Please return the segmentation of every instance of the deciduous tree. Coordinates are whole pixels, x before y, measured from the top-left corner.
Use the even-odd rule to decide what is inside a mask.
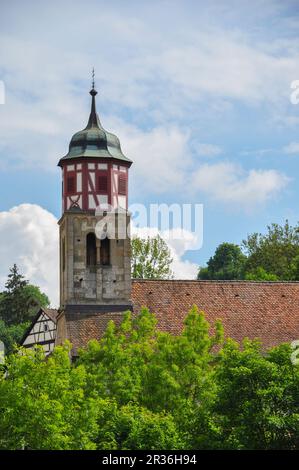
[[[131,255],[132,277],[135,278],[162,279],[168,279],[172,277],[171,264],[173,262],[170,251],[165,241],[158,235],[156,237],[144,239],[137,237],[132,238],[131,243]]]

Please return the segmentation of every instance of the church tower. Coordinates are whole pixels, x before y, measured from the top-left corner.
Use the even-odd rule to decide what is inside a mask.
[[[132,161],[123,154],[117,137],[103,128],[96,111],[96,92],[93,81],[91,92],[91,110],[87,126],[82,130],[73,135],[69,145],[69,151],[58,163],[62,170],[62,216],[59,222],[60,232],[60,309],[66,312],[81,313],[124,311],[131,308],[131,280],[129,227],[130,217],[128,210],[128,174]]]

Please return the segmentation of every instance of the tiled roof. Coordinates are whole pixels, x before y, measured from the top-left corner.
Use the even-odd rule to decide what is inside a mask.
[[[299,283],[291,282],[208,281],[164,281],[138,280],[133,283],[133,298],[134,310],[138,310],[142,305],[146,305],[152,312],[157,314],[159,329],[176,334],[181,331],[183,319],[194,303],[205,312],[207,320],[212,324],[219,318],[223,323],[226,335],[240,341],[245,337],[261,339],[265,348],[282,343],[299,339]]]
[[[194,303],[205,312],[207,319],[212,325],[216,319],[221,319],[224,325],[226,335],[240,341],[245,337],[261,339],[265,349],[275,345],[299,339],[299,283],[293,282],[208,281],[168,280],[132,280],[132,300],[135,314],[139,311],[142,306],[146,306],[157,316],[159,329],[177,334],[182,330],[183,320]],[[86,344],[91,339],[100,339],[110,319],[120,322],[122,317],[122,312],[114,312],[89,315],[71,314],[66,314],[66,335],[73,345],[75,351]]]
[[[75,314],[66,314],[66,329],[67,339],[72,343],[73,349],[73,354],[76,355],[77,349],[83,347],[92,339],[100,339],[106,329],[108,323],[111,319],[118,325],[121,321],[123,316],[123,312],[115,312],[111,313],[103,313],[87,315]]]
[[[55,322],[56,322],[57,317],[58,315],[58,311],[55,309],[46,308],[42,308],[42,310],[46,313],[49,318]]]

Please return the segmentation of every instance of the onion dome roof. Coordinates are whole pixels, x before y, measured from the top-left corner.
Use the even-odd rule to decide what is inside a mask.
[[[102,126],[96,110],[95,96],[97,95],[97,91],[93,87],[89,93],[92,97],[91,110],[87,126],[82,130],[74,134],[69,145],[69,151],[65,156],[61,158],[58,164],[60,167],[63,160],[86,157],[101,158],[109,159],[110,158],[120,160],[131,164],[133,162],[123,154],[121,149],[120,142],[117,136],[105,130]]]

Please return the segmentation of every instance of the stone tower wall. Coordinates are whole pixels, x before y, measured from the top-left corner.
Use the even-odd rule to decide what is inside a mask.
[[[102,214],[98,216],[93,215],[87,212],[67,211],[63,215],[59,223],[60,227],[60,305],[62,309],[69,305],[126,305],[131,303],[131,276],[130,253],[130,240],[123,227],[128,227],[130,220],[130,216],[127,212]],[[96,236],[97,263],[93,266],[87,266],[87,235],[94,232],[97,236],[102,231],[97,228],[107,222],[110,242],[110,265],[100,265],[100,257],[101,239]]]

